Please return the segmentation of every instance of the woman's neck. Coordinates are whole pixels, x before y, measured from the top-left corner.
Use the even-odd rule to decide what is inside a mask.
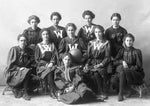
[[[46,45],[50,43],[49,42],[48,40],[43,40],[42,43]]]
[[[20,49],[23,50],[25,49],[25,46],[23,46],[19,45]]]
[[[92,23],[88,23],[85,25],[90,26],[92,25]]]
[[[118,26],[111,26],[115,29],[119,28],[119,24]]]
[[[54,24],[53,26],[56,30],[58,27],[58,25]]]
[[[96,40],[102,43],[103,40],[98,38]]]
[[[71,39],[74,39],[75,37],[75,35],[73,35],[68,37]]]
[[[32,29],[35,30],[37,29],[37,27],[31,26]]]

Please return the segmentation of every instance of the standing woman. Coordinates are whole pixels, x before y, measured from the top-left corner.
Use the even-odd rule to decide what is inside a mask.
[[[52,22],[54,24],[47,29],[51,32],[50,33],[51,37],[57,49],[58,49],[58,46],[62,38],[66,37],[67,35],[65,28],[61,26],[59,26],[59,23],[62,18],[60,13],[56,12],[53,12],[50,17],[50,18]]]
[[[24,30],[23,34],[27,37],[28,41],[28,45],[31,49],[35,50],[36,44],[40,42],[40,37],[39,33],[41,29],[38,27],[38,25],[40,22],[39,16],[38,18],[36,15],[31,15],[28,19],[27,23],[28,22],[30,26],[30,27]]]
[[[118,13],[113,13],[111,17],[112,25],[112,26],[108,28],[105,32],[105,35],[106,39],[110,41],[111,47],[111,57],[114,58],[115,58],[115,57],[120,49],[124,46],[122,46],[123,42],[123,38],[127,33],[126,29],[125,29],[119,25],[121,20],[121,15]]]
[[[30,100],[31,98],[28,94],[27,89],[29,88],[28,84],[29,86],[29,80],[31,76],[30,76],[32,71],[33,71],[31,66],[32,62],[31,59],[31,55],[33,55],[31,51],[32,51],[31,49],[27,47],[27,40],[26,36],[23,35],[23,34],[18,36],[18,40],[19,46],[15,46],[10,49],[7,60],[6,75],[7,79],[6,77],[6,82],[8,85],[9,86],[14,90],[12,90],[13,92],[15,97],[18,98],[22,97],[22,95],[25,100]],[[23,95],[22,93],[23,90]]]
[[[104,28],[102,26],[98,25],[96,27],[95,25],[94,34],[95,32],[96,39],[92,40],[88,46],[88,60],[86,64],[86,69],[89,69],[90,73],[90,76],[93,81],[94,81],[95,85],[97,88],[97,92],[98,96],[99,96],[104,99],[107,98],[106,92],[107,86],[106,84],[107,80],[107,68],[110,61],[110,45],[109,41],[104,39]],[[88,81],[89,83],[89,80]]]
[[[49,32],[46,28],[45,28],[41,30],[40,33],[42,40],[42,42],[38,43],[35,50],[35,58],[37,65],[37,72],[40,77],[45,80],[46,91],[49,92],[50,92],[50,96],[54,98],[55,98],[55,92],[56,90],[54,82],[54,74],[53,70],[54,66],[57,62],[57,56],[58,56],[54,43],[53,44],[51,40],[50,42],[49,35],[50,37]]]
[[[68,36],[62,39],[59,45],[59,51],[58,49],[60,57],[61,58],[64,53],[67,53],[74,49],[78,49],[82,54],[83,56],[82,60],[81,58],[77,60],[79,61],[78,62],[84,61],[85,58],[84,57],[86,54],[87,47],[86,46],[82,39],[76,36],[75,33],[75,32],[77,28],[75,24],[73,23],[68,23],[66,26],[67,36],[68,34]]]
[[[139,85],[143,83],[143,79],[145,75],[143,70],[142,55],[141,50],[134,48],[133,45],[135,39],[133,35],[129,33],[130,34],[126,34],[123,41],[124,41],[124,48],[121,49],[115,59],[113,63],[113,64],[117,66],[116,71],[116,76],[112,81],[112,83],[116,85],[116,84],[119,85],[119,89],[118,101],[123,101],[124,97],[123,99],[123,93],[125,88],[128,88],[130,95],[131,93],[131,85]],[[118,83],[119,81],[119,84]]]
[[[92,11],[88,10],[85,10],[82,15],[82,16],[86,23],[86,25],[82,26],[79,31],[78,33],[78,37],[82,38],[87,45],[88,43],[88,42],[94,39],[95,39],[94,32],[95,23],[94,25],[92,22],[95,17],[95,15]]]

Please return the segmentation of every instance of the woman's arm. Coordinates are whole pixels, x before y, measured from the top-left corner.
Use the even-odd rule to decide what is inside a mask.
[[[17,48],[16,47],[12,47],[9,52],[8,55],[7,59],[7,63],[6,72],[11,72],[11,71],[19,69],[19,66],[16,64],[15,63],[17,59]]]
[[[108,44],[106,46],[105,53],[105,57],[101,63],[103,68],[104,67],[107,66],[111,60],[110,49],[110,43],[108,41]]]
[[[129,67],[129,70],[138,71],[139,69],[139,71],[143,70],[143,65],[142,58],[142,54],[141,50],[137,49],[136,49],[135,53],[136,61],[136,65],[131,65],[133,66]]]

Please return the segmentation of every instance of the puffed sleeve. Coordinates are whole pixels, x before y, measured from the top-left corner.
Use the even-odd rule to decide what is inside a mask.
[[[102,62],[102,63],[104,67],[108,65],[111,60],[110,55],[110,43],[108,41],[108,45],[107,43],[105,53],[105,57]]]
[[[57,64],[58,62],[58,53],[56,48],[54,44],[52,44],[54,48],[51,60],[50,59],[50,63]]]
[[[22,34],[28,39],[27,45],[28,44],[29,45],[31,44],[29,44],[30,40],[28,36],[28,29],[25,29]]]
[[[80,71],[82,71],[78,68],[76,69],[74,69],[74,76],[73,81],[73,85],[76,86],[82,81],[82,78],[79,74]]]
[[[122,64],[123,58],[124,48],[120,49],[117,55],[113,61],[113,65],[117,66],[118,65]]]
[[[59,44],[58,50],[59,54],[60,59],[62,56],[66,51],[66,42],[64,37]]]
[[[105,34],[105,36],[106,40],[110,40],[109,37],[109,29],[106,29]]]
[[[64,89],[66,85],[65,81],[63,81],[63,79],[61,75],[62,71],[58,69],[57,68],[54,72],[54,79],[55,83],[59,90],[60,89]],[[60,68],[60,67],[59,66],[59,68]]]
[[[14,70],[19,69],[19,67],[18,67],[16,63],[15,65],[15,63],[17,59],[17,49],[14,47],[12,47],[9,52],[8,54],[7,61],[6,73],[8,73]]]
[[[86,64],[89,64],[91,60],[91,47],[92,49],[91,43],[88,43],[87,52],[87,59],[88,57]]]
[[[83,33],[83,29],[81,27],[77,35],[79,38],[82,38]]]
[[[64,27],[63,29],[63,38],[67,37],[67,33]]]
[[[83,55],[86,53],[87,49],[87,47],[85,43],[84,43],[82,38],[79,38],[79,41],[80,45]]]
[[[143,69],[142,55],[142,54],[141,50],[137,49],[135,50],[136,64],[136,65],[130,67],[129,69],[135,71],[142,71]]]
[[[41,58],[41,53],[40,49],[38,45],[36,45],[35,52],[35,59],[36,63],[39,63]]]

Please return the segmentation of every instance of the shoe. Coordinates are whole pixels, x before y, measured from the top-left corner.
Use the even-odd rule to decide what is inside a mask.
[[[15,98],[21,98],[23,95],[22,90],[14,89],[12,91],[14,95]]]
[[[118,95],[118,101],[123,101],[124,100],[123,95]]]
[[[28,94],[24,94],[23,97],[25,100],[30,101],[31,99],[31,98]]]
[[[98,95],[96,96],[98,100],[99,99],[103,101],[104,101],[104,97],[101,95]]]
[[[57,97],[54,90],[51,90],[49,94],[51,98],[52,97],[53,99],[57,99]]]
[[[129,90],[125,96],[127,98],[129,98],[133,95],[137,93],[133,90]]]

